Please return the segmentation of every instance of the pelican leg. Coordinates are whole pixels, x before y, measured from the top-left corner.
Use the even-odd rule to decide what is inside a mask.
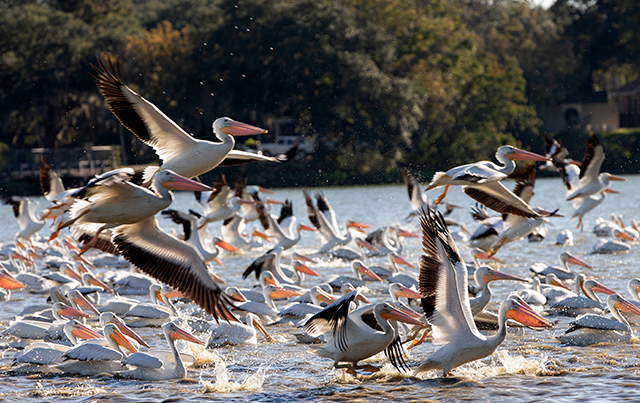
[[[104,229],[106,225],[103,225],[103,226],[99,228],[93,238],[86,244],[83,247],[80,251],[79,254],[80,255],[84,254],[87,250],[91,249],[96,243],[100,234]]]
[[[356,363],[355,368],[356,369],[360,369],[364,370],[368,372],[375,373],[380,371],[380,368],[378,367],[366,364],[364,365],[357,365]]]
[[[413,340],[407,349],[410,349],[422,344],[426,339],[428,335],[431,330],[430,326],[429,328],[425,329],[420,339],[416,341],[417,340]]]
[[[438,204],[443,200],[447,193],[449,186],[450,185],[446,185],[443,193],[435,200],[435,204],[437,205]]]
[[[345,368],[349,374],[354,375],[352,376],[357,376],[357,374],[353,364],[340,364],[336,363],[335,365],[334,363],[334,368],[340,369],[341,368]]]

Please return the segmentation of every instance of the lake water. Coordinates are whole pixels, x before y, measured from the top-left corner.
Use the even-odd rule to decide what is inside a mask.
[[[560,345],[553,337],[565,331],[571,318],[554,317],[555,329],[538,332],[527,330],[520,334],[510,334],[492,357],[454,369],[454,378],[442,379],[439,371],[425,372],[417,378],[398,372],[381,355],[368,362],[385,368],[373,376],[360,375],[356,378],[333,369],[331,361],[311,355],[308,345],[299,344],[293,334],[302,331],[290,325],[273,326],[269,328],[277,343],[259,342],[257,346],[220,348],[212,351],[192,350],[198,359],[198,367],[188,369],[188,380],[153,382],[121,380],[108,376],[89,378],[11,375],[7,373],[14,350],[5,350],[0,362],[0,401],[13,402],[33,401],[122,402],[202,401],[426,401],[514,402],[555,401],[639,401],[640,345],[636,342],[586,347],[568,347]],[[585,217],[585,232],[575,231],[575,222],[566,218],[553,218],[545,242],[533,243],[523,240],[504,246],[497,255],[504,261],[497,267],[508,273],[528,277],[529,267],[535,262],[557,264],[558,254],[567,250],[590,263],[594,267],[583,272],[628,297],[625,285],[629,279],[640,275],[637,245],[629,253],[617,255],[596,255],[589,253],[598,238],[591,232],[597,216],[610,218],[612,213],[622,213],[627,221],[637,217],[637,208],[640,197],[640,176],[629,176],[627,182],[615,183],[614,187],[623,193],[606,196],[606,201]],[[351,218],[376,227],[397,223],[410,230],[418,232],[418,219],[406,224],[404,220],[410,209],[405,188],[399,185],[322,189],[341,219]],[[532,204],[570,216],[570,202],[564,202],[565,191],[559,179],[538,179]],[[225,257],[223,266],[216,271],[231,285],[252,286],[256,279],[242,280],[241,273],[259,253]],[[10,301],[0,302],[0,330],[26,306],[44,302],[46,296],[17,291]],[[477,226],[470,218],[469,207],[474,202],[454,187],[446,199],[465,207],[454,211],[451,217],[466,223],[472,232]],[[301,189],[278,189],[273,197],[280,200],[292,199],[296,217],[308,224]],[[9,206],[0,206],[0,241],[10,242],[18,229]],[[350,273],[349,263],[321,261],[311,267],[324,276],[334,273]],[[428,342],[409,351],[409,367],[414,368],[436,348]],[[420,257],[420,239],[406,239],[403,257],[417,265]],[[297,251],[312,255],[320,245],[316,234],[305,232]],[[494,298],[489,307],[493,310],[514,286],[511,282],[492,283]],[[569,227],[574,231],[575,247],[560,247],[553,245],[558,231]],[[373,303],[387,298],[387,285],[370,283],[368,297]],[[167,348],[159,330],[148,328],[139,333],[154,346]],[[199,210],[191,194],[176,194],[174,208]],[[469,247],[459,244],[464,257],[470,257]],[[308,279],[305,285],[311,287],[323,279]],[[219,224],[208,227],[212,234],[219,233]],[[161,218],[162,227],[169,229],[174,225]],[[429,193],[433,199],[440,193],[439,189]],[[47,238],[49,233],[45,227],[40,234]],[[47,202],[41,199],[38,212]],[[372,258],[365,263],[383,261]],[[103,274],[108,268],[96,271]]]

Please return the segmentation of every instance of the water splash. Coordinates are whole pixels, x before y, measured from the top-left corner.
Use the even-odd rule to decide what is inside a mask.
[[[40,397],[61,396],[65,397],[84,396],[92,396],[98,394],[105,394],[105,389],[91,386],[87,384],[82,384],[72,387],[47,387],[45,388],[41,382],[37,382],[35,389],[28,393],[30,397]]]
[[[217,366],[224,361],[222,359],[215,351],[209,350],[202,346],[191,343],[189,345],[189,352],[194,356],[195,360],[191,367],[196,368],[200,368],[209,367],[213,365]]]
[[[239,391],[256,391],[261,389],[266,377],[266,372],[264,368],[260,367],[255,374],[249,376],[241,382],[235,382],[230,379],[230,375],[226,364],[222,361],[216,363],[215,369],[216,375],[216,379],[214,383],[201,379],[200,382],[205,388],[204,393],[227,393]]]

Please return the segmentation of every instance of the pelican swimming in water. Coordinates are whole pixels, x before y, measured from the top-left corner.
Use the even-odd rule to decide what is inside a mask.
[[[204,343],[188,332],[182,329],[172,322],[167,322],[163,327],[163,332],[172,354],[155,355],[151,352],[138,352],[127,357],[121,362],[124,364],[137,367],[136,369],[119,373],[120,377],[142,380],[158,380],[181,379],[185,378],[187,374],[185,365],[182,358],[175,345],[175,340],[180,339],[200,345],[204,345]]]
[[[571,323],[564,335],[556,337],[561,343],[570,345],[585,346],[600,343],[615,343],[628,341],[633,335],[633,331],[629,324],[620,312],[625,312],[640,316],[640,309],[625,299],[618,293],[610,295],[607,299],[607,305],[614,319],[603,317],[604,316],[590,314],[581,316]]]
[[[427,370],[441,369],[445,377],[449,375],[451,370],[463,364],[483,358],[493,353],[506,337],[506,319],[512,319],[526,326],[539,327],[553,327],[551,323],[542,317],[521,300],[509,299],[501,302],[499,310],[499,327],[496,335],[484,336],[478,330],[474,322],[468,296],[467,270],[454,242],[451,237],[441,214],[430,209],[421,216],[421,223],[423,234],[423,251],[420,270],[420,290],[424,312],[433,329],[434,345],[446,344],[434,352],[414,371],[414,375]]]

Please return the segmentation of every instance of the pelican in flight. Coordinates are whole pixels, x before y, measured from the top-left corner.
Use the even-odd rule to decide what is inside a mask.
[[[545,161],[549,158],[510,146],[501,146],[496,153],[496,159],[505,166],[501,167],[489,161],[482,161],[453,168],[445,172],[437,172],[428,186],[426,191],[445,185],[445,191],[436,200],[436,205],[440,203],[445,196],[450,185],[461,185],[465,194],[489,208],[501,213],[518,215],[529,218],[541,217],[538,213],[534,211],[523,200],[516,196],[499,182],[504,179],[514,170],[516,166],[513,160],[522,160]]]
[[[153,216],[170,205],[173,201],[171,190],[210,190],[211,188],[198,182],[188,179],[169,170],[162,170],[155,175],[153,182],[156,192],[129,182],[135,172],[130,168],[120,168],[97,176],[78,192],[76,201],[69,212],[69,218],[65,220],[61,219],[50,236],[50,240],[54,239],[61,229],[76,224],[100,224],[92,239],[84,246],[83,251],[88,250],[97,240],[102,231],[114,228],[124,224],[133,224]]]
[[[181,128],[154,105],[136,93],[123,83],[120,73],[119,58],[114,65],[109,58],[106,64],[98,58],[99,67],[93,66],[95,82],[111,110],[121,123],[142,141],[154,149],[162,161],[161,169],[169,169],[185,177],[192,178],[208,172],[218,166],[228,166],[251,161],[279,161],[275,158],[233,149],[235,143],[234,136],[265,134],[267,130],[236,121],[227,117],[216,119],[213,124],[213,132],[221,142],[213,142],[206,140],[195,139]],[[149,182],[156,170],[147,168],[144,175],[145,182]]]
[[[619,176],[604,172],[603,174],[599,172],[605,157],[603,148],[596,135],[592,133],[587,142],[587,149],[584,158],[580,167],[579,180],[577,188],[568,191],[566,200],[570,201],[579,198],[587,198],[602,192],[609,186],[611,181],[626,181],[626,179]]]
[[[313,337],[318,337],[324,334],[328,343],[324,346],[314,348],[313,353],[319,356],[334,359],[334,368],[346,368],[350,374],[356,375],[356,370],[363,369],[369,372],[376,372],[380,369],[371,365],[358,365],[359,361],[370,357],[384,350],[393,365],[399,370],[406,367],[396,321],[402,322],[413,325],[424,325],[416,319],[384,302],[373,305],[367,305],[352,312],[348,312],[351,303],[356,297],[359,291],[353,290],[311,317],[306,323],[304,327],[305,332]]]
[[[364,228],[369,228],[369,226],[352,220],[346,220],[344,226],[346,230],[346,234],[342,233],[338,225],[335,212],[329,204],[325,196],[321,192],[316,193],[317,204],[314,204],[307,190],[303,190],[303,192],[308,210],[308,215],[311,222],[318,230],[326,242],[319,251],[326,252],[330,251],[337,246],[346,245],[354,238],[349,231],[350,228],[356,228],[360,230]]]
[[[283,228],[280,224],[279,220],[274,219],[264,207],[264,204],[260,201],[255,201],[255,207],[260,221],[265,231],[264,233],[275,241],[277,246],[282,246],[285,250],[289,249],[297,244],[301,238],[301,231],[303,230],[315,232],[316,230],[303,224],[296,226],[294,221],[292,224],[291,232]],[[290,204],[287,206],[292,208]],[[292,220],[296,218],[293,216]]]
[[[15,196],[11,196],[5,200],[5,204],[9,204],[13,207],[13,212],[19,226],[19,232],[15,233],[15,240],[24,239],[30,242],[30,238],[41,229],[43,228],[46,222],[43,220],[36,219],[34,210],[37,204],[26,198]]]
[[[551,323],[542,317],[520,299],[509,299],[501,302],[499,310],[499,329],[494,336],[483,336],[476,327],[468,298],[467,270],[441,214],[429,209],[421,216],[421,225],[423,233],[423,254],[421,258],[420,277],[420,290],[424,312],[433,329],[434,345],[445,345],[433,353],[414,371],[414,375],[421,372],[434,369],[441,369],[445,377],[449,375],[451,370],[465,363],[480,359],[492,354],[506,337],[506,318],[512,319],[526,326],[539,327],[553,327]]]

